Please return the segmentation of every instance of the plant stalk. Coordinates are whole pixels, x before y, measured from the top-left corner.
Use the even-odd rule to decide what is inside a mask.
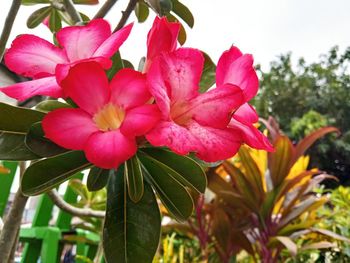
[[[134,10],[136,5],[138,1],[139,0],[130,0],[125,10],[123,11],[122,12],[122,16],[117,26],[114,30],[113,32],[115,32],[119,30],[124,27],[133,10]]]
[[[118,0],[107,0],[103,5],[98,11],[94,17],[93,18],[93,19],[102,18],[106,15]]]
[[[71,18],[73,20],[74,24],[79,24],[83,22],[83,21],[78,11],[75,9],[74,4],[72,1],[73,0],[64,0],[64,5],[67,12]]]
[[[2,61],[5,51],[6,45],[10,35],[13,25],[14,21],[16,17],[21,4],[21,0],[13,0],[10,9],[6,18],[2,32],[0,38],[0,62]]]

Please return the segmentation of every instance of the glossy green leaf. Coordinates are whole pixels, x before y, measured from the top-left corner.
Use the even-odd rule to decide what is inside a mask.
[[[192,213],[194,206],[192,198],[188,192],[182,184],[174,178],[172,174],[169,173],[152,158],[148,158],[144,153],[140,152],[139,157],[144,169],[143,170],[145,178],[149,181],[157,193],[164,206],[166,207],[168,211],[175,219],[179,221],[183,221],[187,219]]]
[[[200,90],[198,90],[202,93],[206,91],[215,84],[216,70],[216,66],[210,57],[204,52],[202,52],[205,59],[204,64],[204,65],[200,81]]]
[[[143,2],[139,1],[136,5],[134,11],[139,23],[145,22],[149,15],[149,9],[147,5]]]
[[[143,177],[143,176],[140,163],[136,155],[135,155],[127,161],[125,167],[124,171],[128,189],[129,196],[132,201],[136,203],[142,198],[144,190]]]
[[[22,134],[12,133],[0,131],[0,160],[20,161],[31,160],[35,160],[40,158],[40,157],[31,151],[29,149],[26,145],[25,142],[25,134]]]
[[[134,68],[133,64],[129,61],[124,59],[122,59],[124,69],[125,68],[127,68],[134,69]]]
[[[84,23],[86,23],[92,20],[85,14],[80,12],[79,13]]]
[[[113,172],[112,170],[108,170],[97,167],[93,167],[90,171],[88,176],[87,183],[87,187],[89,191],[97,191],[103,188],[107,185],[108,179]]]
[[[44,113],[26,108],[17,107],[6,104],[0,102],[0,110],[1,114],[0,123],[0,131],[13,132],[19,134],[24,134],[30,129],[31,125],[37,122],[42,120],[45,115]]]
[[[54,10],[51,6],[47,6],[42,8],[41,8],[32,13],[27,20],[27,27],[29,28],[33,28],[37,27],[40,23],[42,23],[45,18],[49,16],[52,10]]]
[[[49,23],[49,27],[51,31],[51,32],[55,33],[59,31],[62,27],[61,17],[59,13],[56,9],[52,9],[51,14],[50,12]]]
[[[119,51],[112,56],[112,62],[113,62],[112,66],[107,72],[108,79],[111,80],[117,72],[123,68],[124,68],[123,60],[122,59]]]
[[[180,45],[182,45],[186,42],[187,36],[185,28],[183,26],[178,20],[177,18],[172,15],[173,14],[168,13],[166,16],[169,21],[172,22],[178,22],[180,23],[180,30],[179,32],[178,39],[178,43],[179,41]]]
[[[137,203],[132,202],[128,195],[126,182],[123,173],[124,173],[122,165],[114,175],[110,177],[107,187],[107,208],[103,234],[103,243],[105,259],[107,263],[121,263],[136,262],[143,263],[151,262],[157,250],[160,237],[161,219],[157,201],[151,187],[145,182],[143,198]]]
[[[172,11],[182,19],[189,27],[193,28],[194,24],[194,18],[191,12],[188,7],[181,3],[180,1],[176,0],[172,0]]]
[[[37,195],[49,190],[53,188],[67,180],[75,174],[81,171],[90,167],[91,165],[86,159],[84,153],[79,151],[73,151],[45,159],[34,163],[29,167],[26,170],[23,176],[21,184],[22,188],[22,192],[26,195]]]
[[[30,109],[17,107],[9,105],[4,103],[0,103],[0,110],[1,114],[0,123],[0,160],[32,160],[40,158],[31,151],[28,148],[25,144],[25,137],[32,124],[39,121],[44,117],[44,113]]]
[[[61,147],[46,138],[45,137],[44,132],[42,129],[41,122],[36,122],[38,123],[33,124],[25,137],[25,143],[28,148],[33,152],[39,156],[42,157],[49,157],[61,154],[70,150]]]
[[[181,183],[186,186],[192,188],[192,189],[201,193],[204,193],[207,185],[207,179],[204,171],[200,165],[192,159],[186,156],[181,156],[174,153],[168,150],[156,148],[146,148],[142,150],[142,151],[154,159],[154,162],[159,162],[165,170],[169,173],[171,173],[174,178]]]
[[[52,111],[56,109],[65,108],[72,108],[72,106],[66,103],[55,100],[45,100],[36,105],[35,108],[36,110],[41,111],[46,113]]]

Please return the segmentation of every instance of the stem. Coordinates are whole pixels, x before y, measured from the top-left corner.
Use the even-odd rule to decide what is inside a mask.
[[[50,197],[54,204],[64,211],[78,217],[89,217],[104,218],[105,216],[105,212],[103,211],[98,211],[87,208],[82,209],[80,208],[75,207],[64,201],[55,189],[48,192],[47,193],[49,197]]]
[[[74,24],[79,24],[83,22],[83,21],[79,13],[75,8],[73,3],[72,0],[64,0],[64,4],[67,12],[71,18],[73,20]]]
[[[15,252],[16,254],[17,247],[19,240],[20,229],[18,229],[16,236],[16,238],[11,251],[8,263],[15,263]]]
[[[106,15],[118,0],[107,0],[104,4],[96,14],[93,18],[93,19],[102,18]]]
[[[113,32],[115,32],[119,30],[123,27],[124,27],[127,21],[130,16],[132,11],[134,10],[136,5],[138,1],[139,0],[130,0],[126,9],[124,10],[126,11],[122,11],[122,16],[117,26]]]
[[[6,44],[10,35],[14,21],[16,17],[21,4],[21,0],[13,0],[10,9],[6,18],[2,33],[0,39],[0,61],[1,63],[5,50]]]

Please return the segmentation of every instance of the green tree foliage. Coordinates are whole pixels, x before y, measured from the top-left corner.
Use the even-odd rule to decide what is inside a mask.
[[[295,140],[298,140],[310,131],[324,125],[332,125],[338,127],[344,135],[335,141],[334,137],[323,140],[310,150],[314,161],[313,165],[315,165],[321,169],[337,175],[341,180],[344,183],[350,170],[350,142],[345,135],[350,129],[350,75],[349,71],[350,53],[350,48],[347,48],[344,52],[340,52],[338,47],[334,47],[327,54],[321,55],[319,61],[310,64],[305,62],[301,57],[294,66],[291,54],[282,55],[277,60],[272,62],[269,70],[265,72],[259,68],[261,76],[260,91],[257,97],[254,101],[254,105],[262,117],[274,116],[279,123],[282,130]]]

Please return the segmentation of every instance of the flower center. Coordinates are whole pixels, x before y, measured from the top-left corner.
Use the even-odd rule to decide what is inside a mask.
[[[178,102],[172,105],[170,111],[170,116],[173,121],[177,124],[181,126],[186,126],[186,125],[192,118],[192,114],[191,114],[189,106],[187,102],[183,101],[184,102]]]
[[[107,131],[114,130],[118,129],[121,125],[125,117],[125,111],[121,108],[117,106],[110,103],[106,105],[99,111],[94,115],[93,119],[99,129],[103,131]]]

